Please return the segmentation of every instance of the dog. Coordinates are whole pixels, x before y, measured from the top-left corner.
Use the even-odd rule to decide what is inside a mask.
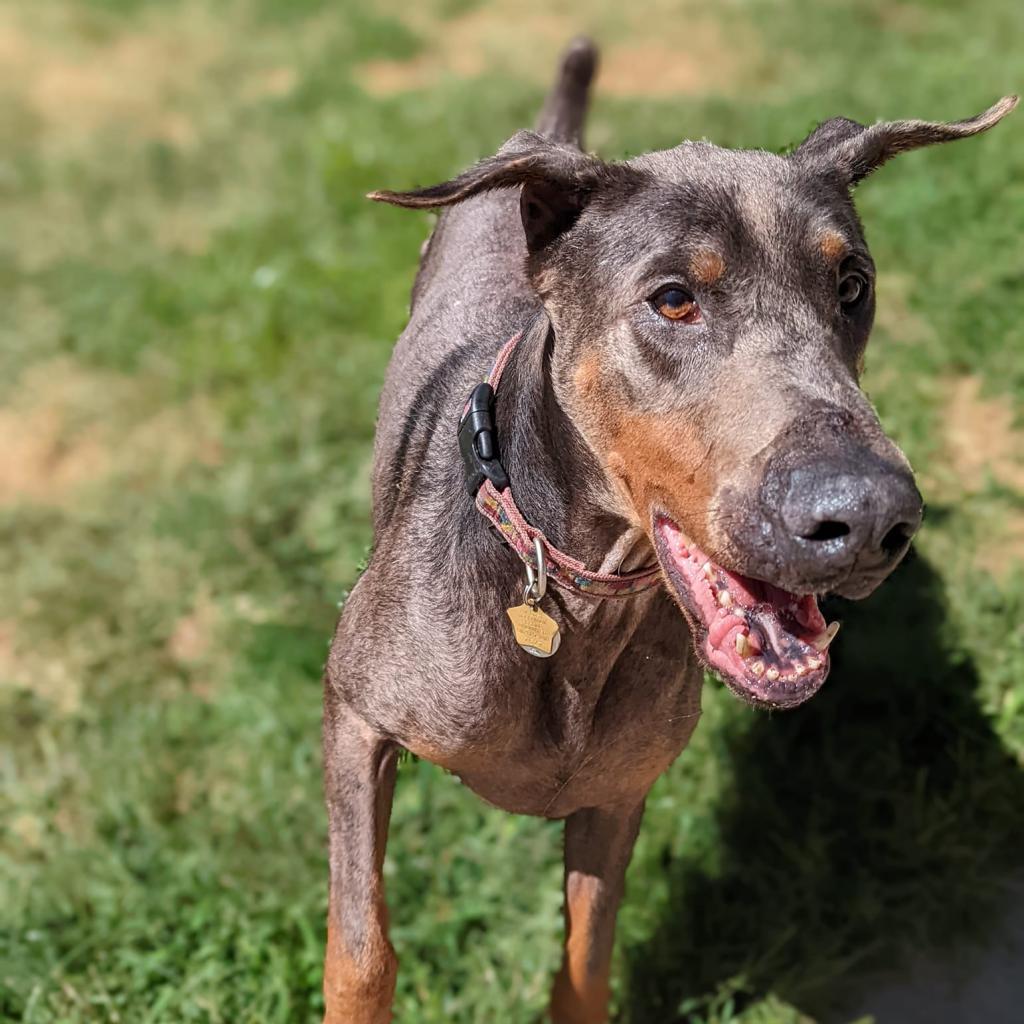
[[[456,774],[484,800],[511,812],[564,820],[566,944],[549,1007],[555,1024],[606,1022],[614,923],[647,791],[685,747],[698,721],[704,668],[711,668],[742,700],[772,709],[798,706],[823,685],[837,625],[824,622],[815,595],[867,596],[900,562],[922,520],[922,501],[907,460],[885,433],[858,383],[875,306],[875,271],[850,194],[853,186],[897,153],[985,132],[1017,105],[1011,96],[972,119],[951,123],[825,121],[787,156],[690,142],[621,162],[605,162],[581,149],[581,131],[597,57],[591,42],[571,44],[534,130],[517,132],[497,153],[441,185],[369,197],[412,209],[444,209],[421,257],[408,324],[394,351],[380,400],[372,482],[374,548],[341,614],[325,671],[324,759],[331,873],[324,983],[326,1024],[381,1024],[390,1020],[398,960],[389,939],[382,871],[398,754],[403,748]]]

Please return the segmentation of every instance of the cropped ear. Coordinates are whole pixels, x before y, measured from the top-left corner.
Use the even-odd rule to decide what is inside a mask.
[[[451,180],[440,184],[405,192],[377,191],[369,193],[368,198],[408,208],[433,208],[451,205],[487,191],[522,186],[520,207],[529,251],[535,252],[547,245],[575,222],[593,192],[605,180],[615,176],[613,167],[573,146],[556,142],[530,131],[520,131],[505,143],[495,156],[486,158]]]
[[[866,126],[845,118],[835,118],[820,125],[792,154],[792,159],[834,172],[849,185],[854,185],[897,154],[925,146],[969,137],[988,130],[1014,109],[1018,102],[1018,96],[1007,96],[976,117],[950,123],[938,123],[915,120],[887,122]]]

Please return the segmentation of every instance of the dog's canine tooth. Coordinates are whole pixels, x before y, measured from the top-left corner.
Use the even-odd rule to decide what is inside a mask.
[[[811,641],[811,645],[820,652],[824,652],[829,646],[834,639],[840,628],[840,624],[837,620],[827,626],[820,634]]]
[[[754,652],[753,648],[749,643],[747,635],[740,631],[735,638],[735,648],[738,654],[743,658],[748,658],[752,656]]]
[[[728,608],[732,606],[733,600],[731,595],[727,590],[723,590],[718,593],[717,599],[720,606],[724,608]]]

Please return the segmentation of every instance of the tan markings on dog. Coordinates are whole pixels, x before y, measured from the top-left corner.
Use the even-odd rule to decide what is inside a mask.
[[[697,282],[706,286],[712,285],[718,281],[725,272],[725,264],[723,259],[717,252],[707,249],[702,249],[696,253],[690,263],[690,272]]]
[[[583,405],[583,418],[590,426],[593,440],[611,476],[635,513],[634,524],[649,534],[652,506],[659,505],[673,517],[682,516],[681,524],[688,534],[707,551],[713,548],[709,536],[708,512],[715,487],[715,473],[711,461],[711,446],[697,429],[691,417],[683,412],[672,415],[639,413],[623,405],[620,394],[604,377],[600,357],[596,355],[583,359],[574,374],[574,381]]]
[[[618,432],[612,442],[607,463],[618,466],[622,481],[641,521],[649,530],[651,509],[658,505],[679,521],[686,533],[706,550],[711,549],[709,511],[715,487],[714,468],[711,463],[711,446],[695,429],[690,417],[680,414],[672,416],[645,414],[629,414],[621,418]]]
[[[595,876],[575,875],[567,899],[566,913],[567,931],[564,960],[553,990],[551,1008],[553,1020],[561,1024],[603,1024],[607,1019],[607,1008],[610,992],[608,977],[609,967],[607,963],[593,964],[592,953],[595,943],[594,929],[596,920],[595,905],[600,896],[600,882]]]
[[[574,373],[574,382],[581,395],[588,398],[593,397],[595,390],[601,386],[601,360],[595,356],[585,357],[581,362]]]
[[[821,252],[826,261],[832,264],[837,264],[846,251],[847,247],[845,239],[837,232],[828,230],[819,235],[818,244]]]
[[[582,401],[580,411],[582,420],[590,424],[595,436],[591,439],[601,447],[603,441],[603,450],[606,455],[611,453],[609,441],[617,431],[623,412],[620,398],[615,387],[605,379],[601,356],[591,355],[584,358],[574,372],[573,379],[577,391]]]
[[[393,950],[379,934],[375,941],[367,941],[357,960],[346,949],[339,933],[340,929],[329,919],[327,945],[324,967],[325,1024],[387,1024],[392,1018],[390,1009],[394,993],[397,971],[397,963]]]

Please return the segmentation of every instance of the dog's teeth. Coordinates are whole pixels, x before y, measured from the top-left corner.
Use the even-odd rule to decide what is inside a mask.
[[[828,625],[825,630],[812,640],[811,645],[820,652],[824,652],[829,646],[834,639],[840,628],[840,623],[836,621]]]
[[[701,571],[709,580],[712,576],[712,567],[710,561],[706,561],[703,565]]]
[[[720,606],[724,608],[730,608],[733,602],[731,595],[727,590],[723,590],[718,593],[717,599]]]
[[[758,677],[762,676],[765,672],[765,667],[762,661],[753,661],[749,666],[752,673]]]
[[[801,677],[806,674],[808,670],[807,666],[802,663],[798,663],[795,668],[795,674],[797,677]]]
[[[816,670],[820,668],[822,664],[822,659],[815,657],[808,658],[806,663],[807,667],[811,670]]]
[[[735,636],[735,649],[740,656],[745,659],[750,657],[755,653],[751,645],[749,644],[747,635],[741,632]]]
[[[779,672],[775,667],[771,667],[766,670],[766,675],[769,680],[774,682],[779,679]]]

